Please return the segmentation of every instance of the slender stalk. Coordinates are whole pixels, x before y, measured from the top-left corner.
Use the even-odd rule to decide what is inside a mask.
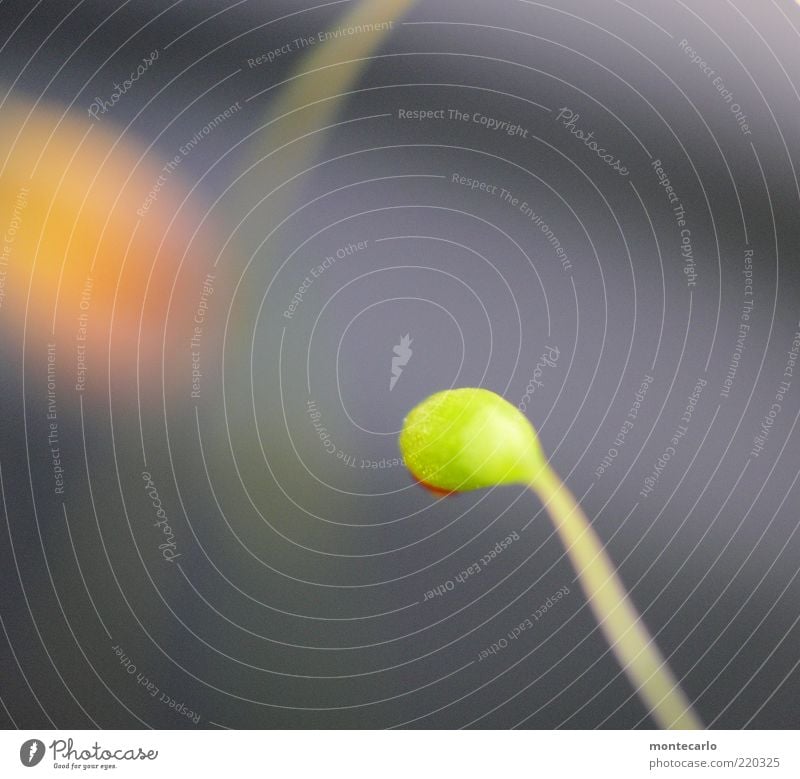
[[[574,497],[555,472],[548,466],[544,466],[530,487],[546,507],[575,569],[578,579],[599,624],[619,663],[645,703],[658,726],[665,729],[702,729],[703,725],[641,619],[601,542]]]

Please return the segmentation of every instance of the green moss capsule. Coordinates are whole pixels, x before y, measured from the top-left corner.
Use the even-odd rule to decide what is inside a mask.
[[[405,419],[399,442],[406,465],[416,479],[426,486],[440,492],[451,493],[517,483],[531,485],[547,462],[533,427],[520,411],[496,393],[481,388],[461,388],[436,393],[415,407]]]

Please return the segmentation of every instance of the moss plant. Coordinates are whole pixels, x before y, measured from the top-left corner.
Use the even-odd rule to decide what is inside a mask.
[[[500,396],[485,389],[463,388],[436,393],[415,407],[405,419],[399,442],[407,467],[418,481],[437,492],[449,494],[500,485],[523,484],[530,488],[544,504],[565,547],[589,604],[613,652],[660,728],[694,729],[703,727],[636,610],[600,540],[574,497],[548,463],[534,429],[524,415]]]

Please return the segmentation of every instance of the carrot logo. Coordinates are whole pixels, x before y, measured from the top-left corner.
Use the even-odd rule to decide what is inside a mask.
[[[392,363],[390,385],[389,390],[393,390],[403,371],[403,369],[409,362],[414,352],[410,347],[413,341],[408,333],[400,339],[400,343],[392,348],[395,356],[392,359]]]
[[[44,756],[45,750],[45,745],[40,739],[31,739],[24,742],[20,750],[20,759],[23,765],[27,767],[31,767],[35,766],[41,761]]]

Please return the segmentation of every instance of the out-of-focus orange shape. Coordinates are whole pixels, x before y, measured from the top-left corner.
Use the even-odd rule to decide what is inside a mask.
[[[0,317],[3,339],[21,339],[25,322],[28,344],[54,341],[75,350],[80,342],[93,354],[93,368],[97,368],[112,345],[114,353],[131,363],[139,356],[147,373],[157,368],[169,294],[180,259],[188,251],[184,266],[208,268],[197,241],[190,238],[200,218],[194,207],[181,206],[187,191],[181,180],[180,165],[170,171],[155,153],[144,154],[144,146],[106,119],[99,120],[50,106],[33,108],[18,100],[7,103],[0,113]],[[171,317],[190,305],[177,294]],[[141,320],[142,340],[149,348],[137,349]],[[157,187],[156,197],[148,204],[148,199]]]

